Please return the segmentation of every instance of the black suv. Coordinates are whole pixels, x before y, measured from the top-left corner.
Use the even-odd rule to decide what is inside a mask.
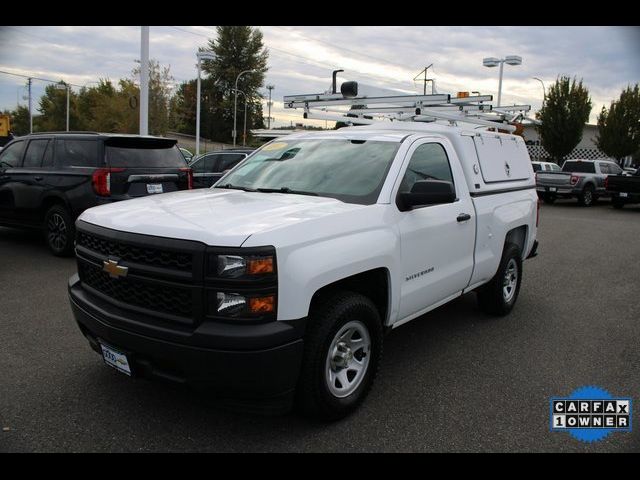
[[[193,187],[192,171],[176,145],[176,140],[147,136],[82,132],[32,134],[17,138],[5,146],[0,153],[0,225],[16,227],[44,228],[48,245],[55,255],[68,255],[74,250],[75,220],[85,209],[102,204],[158,193],[189,189]]]
[[[228,171],[253,152],[255,150],[246,148],[248,149],[231,149],[206,153],[193,158],[190,162],[190,165],[193,170],[194,180],[194,188],[206,188],[210,187]]]

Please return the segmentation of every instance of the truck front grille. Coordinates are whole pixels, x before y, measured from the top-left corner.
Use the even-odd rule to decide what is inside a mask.
[[[161,285],[144,281],[137,278],[112,278],[99,267],[87,262],[80,262],[78,266],[78,272],[82,282],[103,295],[123,303],[144,309],[188,318],[193,317],[193,301],[191,289],[187,288]]]
[[[90,250],[106,256],[111,256],[126,261],[146,265],[183,271],[191,271],[193,267],[193,255],[188,253],[162,250],[149,247],[137,246],[108,239],[102,238],[86,232],[78,232],[77,240],[77,244]]]

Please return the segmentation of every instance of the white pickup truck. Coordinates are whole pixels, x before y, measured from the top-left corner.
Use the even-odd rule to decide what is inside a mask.
[[[538,215],[535,179],[525,142],[519,136],[433,123],[395,122],[373,126],[344,128],[336,131],[293,134],[266,144],[221,178],[212,188],[163,194],[91,208],[78,218],[76,247],[78,271],[69,281],[70,302],[80,330],[107,364],[128,375],[154,377],[187,384],[212,386],[223,398],[258,399],[264,405],[290,406],[293,399],[304,412],[333,419],[346,415],[362,401],[372,385],[381,357],[384,333],[421,316],[467,292],[476,291],[482,311],[504,316],[514,307],[522,283],[523,260],[535,255]]]

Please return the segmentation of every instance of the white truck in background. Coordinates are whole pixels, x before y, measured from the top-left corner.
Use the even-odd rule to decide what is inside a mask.
[[[168,193],[85,210],[77,222],[77,273],[68,282],[72,308],[81,331],[106,362],[128,375],[154,377],[177,382],[212,386],[222,395],[290,406],[293,399],[304,412],[336,420],[354,410],[370,391],[381,357],[384,333],[422,315],[470,291],[475,291],[482,311],[505,316],[514,308],[523,279],[523,260],[536,255],[538,207],[534,174],[524,140],[518,136],[458,126],[411,122],[385,123],[328,131],[293,134],[267,143],[229,172],[210,189]]]

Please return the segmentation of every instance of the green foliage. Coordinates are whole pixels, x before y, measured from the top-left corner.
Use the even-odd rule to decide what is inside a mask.
[[[11,118],[11,131],[14,135],[19,136],[29,134],[30,128],[29,111],[27,107],[21,105],[15,110],[10,112],[6,111],[3,113],[9,114]]]
[[[264,127],[262,107],[262,98],[258,90],[263,86],[267,66],[268,52],[263,43],[263,37],[260,31],[249,26],[218,26],[216,30],[217,36],[215,40],[210,40],[206,48],[200,49],[211,51],[216,55],[215,59],[202,61],[202,68],[205,74],[201,84],[201,137],[219,141],[232,141],[234,104],[235,96],[234,91],[236,78],[241,71],[248,70],[253,72],[243,74],[238,81],[238,89],[247,94],[247,130]],[[195,134],[196,92],[196,80],[190,80],[180,86],[171,104],[175,111],[171,124],[181,133]],[[238,133],[237,142],[242,144],[242,134],[244,118],[245,97],[238,93],[237,110],[237,127]]]
[[[541,138],[541,142],[546,151],[550,154],[557,163],[562,164],[563,158],[567,155],[578,145],[582,138],[584,125],[588,121],[592,106],[588,90],[583,84],[581,79],[578,83],[574,77],[573,81],[568,77],[562,76],[553,84],[549,90],[542,107],[536,116],[543,123],[536,127]]]
[[[629,155],[637,155],[640,150],[640,90],[637,83],[633,88],[629,86],[623,90],[618,100],[612,102],[609,109],[603,108],[598,117],[598,129],[597,144],[599,149],[609,156],[615,158],[620,162],[625,157]]]

